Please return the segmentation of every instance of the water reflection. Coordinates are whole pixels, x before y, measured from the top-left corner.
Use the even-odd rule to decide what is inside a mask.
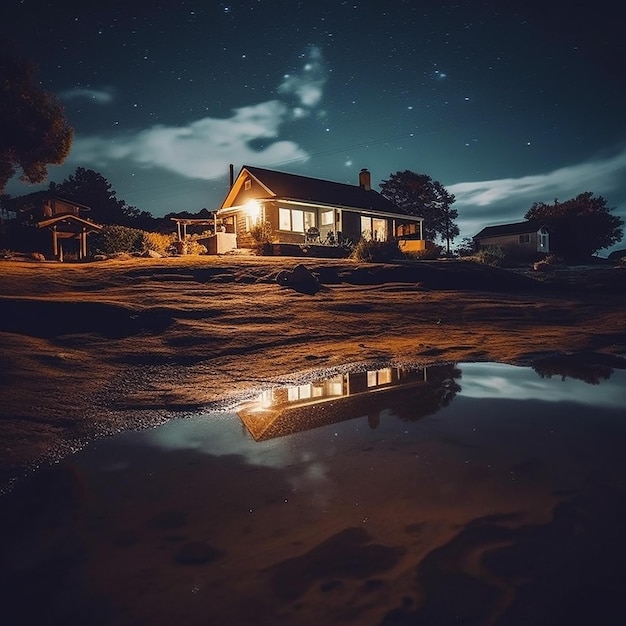
[[[454,365],[440,365],[413,369],[388,367],[341,373],[328,378],[295,385],[265,390],[255,398],[238,406],[237,413],[255,440],[262,441],[366,415],[370,429],[379,427],[382,413],[388,411],[407,421],[414,421],[436,412],[450,403],[460,388],[455,379],[460,378],[462,372]]]
[[[611,364],[614,371],[597,386],[572,375],[544,378],[531,368],[482,363],[409,370],[379,367],[272,391],[232,413],[218,413],[172,422],[151,431],[129,432],[99,442],[24,482],[0,502],[0,587],[4,592],[3,614],[20,617],[10,623],[95,624],[99,626],[228,624],[264,626],[352,623],[366,626],[412,624],[568,625],[624,623],[623,597],[626,544],[621,523],[626,513],[626,370]]]

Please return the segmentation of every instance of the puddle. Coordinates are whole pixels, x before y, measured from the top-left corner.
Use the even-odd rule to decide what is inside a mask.
[[[609,622],[620,614],[626,549],[620,523],[626,510],[626,371],[602,364],[545,363],[535,369],[488,363],[432,366],[415,370],[390,367],[339,373],[329,379],[264,390],[234,410],[174,421],[149,431],[129,432],[96,442],[70,458],[36,474],[2,499],[2,588],[7,594],[9,615],[17,611],[22,623],[157,624],[451,624],[581,624]]]

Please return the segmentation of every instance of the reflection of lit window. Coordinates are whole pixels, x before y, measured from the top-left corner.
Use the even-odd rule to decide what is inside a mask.
[[[327,381],[327,392],[329,396],[343,396],[343,375],[339,375],[332,378]]]
[[[388,384],[392,382],[392,368],[386,368],[378,370],[367,372],[367,387],[374,387],[383,385]]]
[[[273,405],[273,394],[272,390],[266,390],[262,392],[259,398],[260,403],[263,408],[267,408]]]
[[[288,401],[293,402],[300,400],[304,400],[312,398],[312,386],[309,384],[293,387],[289,387],[287,391]]]

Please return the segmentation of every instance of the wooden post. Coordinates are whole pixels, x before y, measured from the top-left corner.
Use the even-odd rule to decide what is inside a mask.
[[[57,258],[59,253],[58,251],[57,230],[55,225],[52,230],[53,240],[53,255],[56,259]]]

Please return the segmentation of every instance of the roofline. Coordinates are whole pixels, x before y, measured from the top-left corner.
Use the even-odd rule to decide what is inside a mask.
[[[78,207],[86,210],[91,211],[91,207],[44,190],[32,192],[23,196],[11,197],[8,201],[17,205],[19,204],[18,200],[21,200],[30,196],[36,196],[40,198],[44,201],[50,200],[52,199],[60,201],[72,206]],[[8,209],[14,212],[23,212],[30,209],[24,209],[21,207],[14,209]],[[30,202],[26,198],[25,203]]]
[[[40,228],[47,227],[58,223],[68,219],[81,223],[85,225],[93,228],[97,230],[101,230],[102,226],[93,222],[84,219],[78,216],[71,214],[63,214],[52,217],[46,220],[39,221],[36,225]]]

